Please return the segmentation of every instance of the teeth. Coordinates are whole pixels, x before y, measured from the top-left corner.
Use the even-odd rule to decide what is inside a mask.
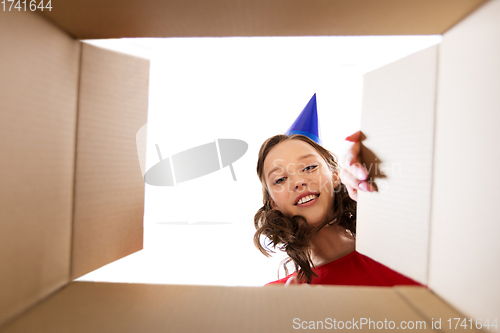
[[[301,198],[297,204],[302,204],[310,201],[314,199],[315,197],[316,199],[316,195],[308,195],[308,196]]]

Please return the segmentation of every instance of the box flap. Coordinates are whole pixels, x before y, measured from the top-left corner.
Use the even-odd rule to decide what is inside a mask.
[[[53,4],[54,10],[39,12],[77,38],[84,39],[130,37],[177,37],[200,36],[300,36],[323,35],[423,35],[443,33],[484,2],[484,0],[429,0],[411,1],[389,0],[331,0],[327,1],[319,0],[300,1],[296,0],[213,0],[208,2],[204,0],[179,1],[175,0],[157,1],[108,0],[105,4],[98,0],[81,0],[79,1],[60,1]]]
[[[484,320],[490,317],[490,325],[494,318],[500,319],[500,292],[498,256],[500,252],[500,211],[498,207],[500,180],[497,173],[500,162],[500,151],[498,147],[500,140],[500,1],[496,0],[488,3],[443,36],[443,40],[439,50],[438,95],[436,126],[431,245],[429,286],[440,296],[466,314]]]
[[[396,286],[395,289],[397,293],[401,295],[415,310],[429,321],[434,323],[433,328],[438,329],[442,332],[455,332],[459,331],[466,332],[479,332],[474,323],[473,327],[468,326],[467,328],[456,324],[457,322],[454,318],[466,319],[464,316],[430,291],[424,288],[416,288],[404,286]],[[467,320],[466,326],[470,324]]]
[[[396,289],[388,287],[364,287],[308,286],[228,287],[172,285],[120,284],[84,282],[73,282],[65,288],[6,327],[3,333],[24,332],[83,332],[218,332],[290,332],[322,325],[324,329],[333,329],[334,319],[338,330],[343,331],[355,321],[359,328],[352,331],[368,331],[369,320],[373,321],[371,328],[375,325],[392,325],[390,321],[394,322],[395,329],[404,321],[413,323],[419,332],[431,332],[431,323],[418,313],[408,301],[400,296]],[[430,292],[421,287],[412,287],[423,290],[424,301],[433,296]],[[367,321],[361,326],[362,317]],[[391,331],[383,328],[380,331]]]
[[[0,11],[0,151],[2,155],[0,159],[0,226],[0,324],[60,287],[69,281],[70,261],[71,222],[72,213],[76,115],[79,55],[79,43],[41,17],[32,13]]]
[[[149,70],[149,60],[130,56],[103,49],[83,43],[82,47],[80,88],[77,127],[77,146],[72,261],[71,278],[74,279],[113,261],[142,249],[144,201],[144,185],[137,153],[136,133],[147,121]]]
[[[375,193],[359,193],[358,202],[357,250],[382,263],[422,283],[427,284],[427,275],[429,247],[432,171],[436,84],[437,46],[433,46],[364,75],[362,122],[361,129],[367,138],[363,141],[362,156],[368,171],[373,174],[379,191]]]

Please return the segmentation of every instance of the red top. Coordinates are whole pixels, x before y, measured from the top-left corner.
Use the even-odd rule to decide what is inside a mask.
[[[354,251],[337,260],[316,267],[315,272],[319,277],[312,276],[311,284],[340,285],[373,286],[415,285],[422,286],[419,283],[373,260],[368,257],[357,252],[358,251]],[[286,277],[265,285],[276,284],[284,284],[292,276],[297,274],[293,273]]]

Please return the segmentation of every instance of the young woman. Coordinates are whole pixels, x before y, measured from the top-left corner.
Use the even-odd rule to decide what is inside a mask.
[[[254,237],[255,246],[267,256],[277,248],[287,253],[289,257],[283,265],[288,275],[286,263],[293,262],[295,267],[295,273],[268,284],[299,283],[348,285],[390,286],[397,285],[418,285],[418,283],[359,253],[355,251],[356,217],[357,190],[373,191],[374,187],[366,180],[366,170],[357,163],[359,152],[359,132],[348,138],[354,142],[347,157],[348,168],[341,170],[334,155],[306,136],[298,135],[276,135],[265,141],[260,150],[257,166],[257,172],[263,188],[263,205],[255,215],[254,222],[257,230]],[[267,244],[261,245],[261,235],[269,239]],[[342,183],[339,177],[339,172],[342,177]]]

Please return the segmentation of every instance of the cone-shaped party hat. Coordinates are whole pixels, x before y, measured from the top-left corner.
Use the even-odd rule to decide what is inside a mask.
[[[286,135],[300,134],[308,137],[319,144],[322,144],[319,136],[318,119],[317,111],[316,94],[314,94],[300,114],[290,128],[286,131]]]

